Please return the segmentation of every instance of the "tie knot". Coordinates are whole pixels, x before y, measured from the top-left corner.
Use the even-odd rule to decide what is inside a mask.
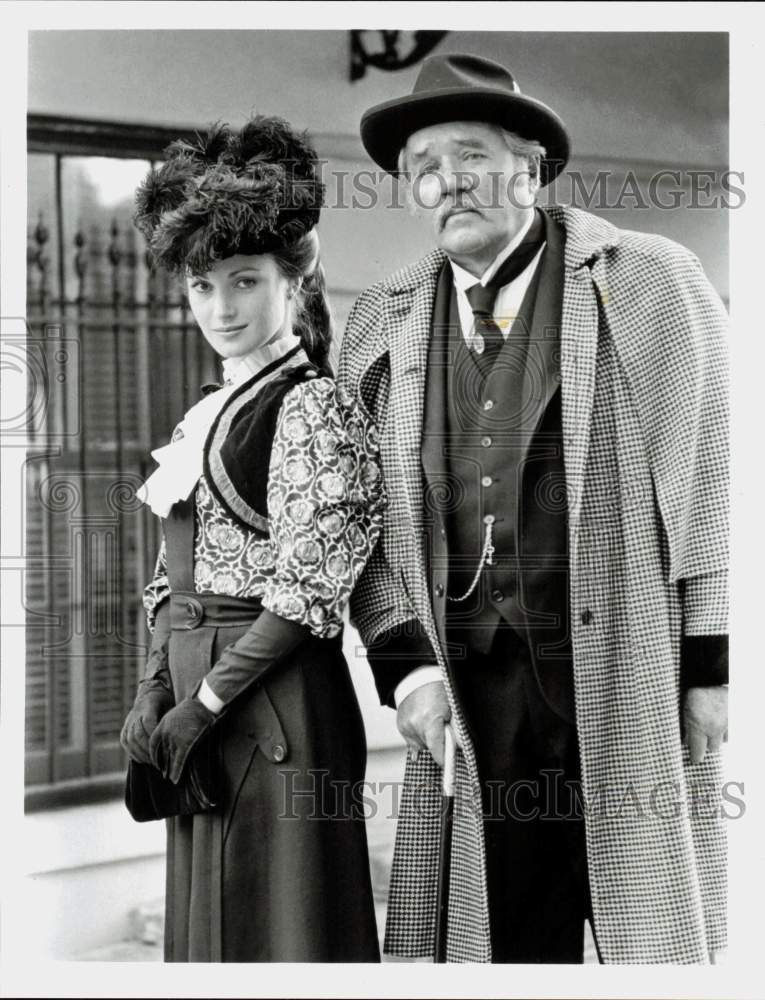
[[[479,282],[466,290],[466,296],[476,317],[484,317],[492,315],[495,302],[500,288],[514,280],[526,269],[537,254],[544,243],[544,225],[541,215],[537,213],[530,229],[525,238],[501,265],[485,286]]]
[[[465,293],[474,315],[478,317],[485,317],[492,316],[494,304],[499,290],[490,284],[484,287],[480,282],[467,289]]]

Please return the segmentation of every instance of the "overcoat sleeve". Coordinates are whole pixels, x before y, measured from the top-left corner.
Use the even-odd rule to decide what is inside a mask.
[[[390,566],[385,554],[386,545],[380,544],[376,548],[363,571],[350,600],[350,618],[366,647],[367,655],[381,702],[395,708],[393,694],[399,682],[417,666],[438,663],[434,650],[408,599],[401,579]],[[375,286],[361,294],[352,307],[343,339],[338,374],[338,384],[368,409],[379,428],[387,416],[390,374],[386,351],[379,352],[373,345],[382,322],[379,290]],[[393,527],[388,520],[392,513],[388,509],[382,531],[384,537]],[[370,348],[377,359],[370,366]]]
[[[383,553],[382,546],[378,546],[361,576],[350,602],[350,619],[357,629],[366,647],[367,656],[381,703],[395,708],[394,693],[397,686],[411,671],[420,666],[437,664],[437,658],[427,634],[409,604],[400,581],[398,585]]]
[[[683,687],[727,683],[728,581],[728,406],[727,313],[694,254],[672,242],[657,239],[655,252],[642,269],[634,270],[635,293],[614,295],[605,307],[619,334],[620,356],[631,386],[643,433],[668,546],[670,582],[679,587],[683,606],[683,635],[681,653],[681,676]],[[653,331],[650,340],[636,331]]]

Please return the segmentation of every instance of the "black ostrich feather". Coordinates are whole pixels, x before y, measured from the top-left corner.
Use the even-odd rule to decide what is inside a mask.
[[[166,149],[166,161],[158,170],[152,170],[137,191],[135,223],[146,238],[155,263],[172,271],[207,272],[214,262],[246,246],[248,253],[266,252],[297,241],[318,223],[324,189],[318,174],[318,158],[305,133],[296,133],[282,118],[256,115],[238,133],[218,122],[204,136],[197,134],[197,141],[177,140]]]
[[[206,166],[216,163],[229,147],[232,139],[232,131],[227,123],[218,122],[211,125],[206,134],[196,133],[196,141],[180,139],[174,141],[166,148],[165,153],[166,159],[171,159],[177,156],[188,157]]]

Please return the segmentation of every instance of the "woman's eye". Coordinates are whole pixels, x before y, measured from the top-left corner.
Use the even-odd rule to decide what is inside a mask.
[[[463,155],[463,159],[485,159],[485,154],[475,151],[466,151]]]
[[[236,287],[244,288],[246,289],[254,287],[256,283],[256,279],[252,278],[241,278],[236,282]]]
[[[190,288],[197,292],[202,293],[208,291],[210,287],[209,283],[202,280],[197,279],[190,283]]]

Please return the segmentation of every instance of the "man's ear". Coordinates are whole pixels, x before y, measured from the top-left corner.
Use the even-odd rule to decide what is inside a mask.
[[[529,169],[529,187],[535,201],[541,188],[541,162],[539,157],[534,157],[529,159],[528,163]]]

